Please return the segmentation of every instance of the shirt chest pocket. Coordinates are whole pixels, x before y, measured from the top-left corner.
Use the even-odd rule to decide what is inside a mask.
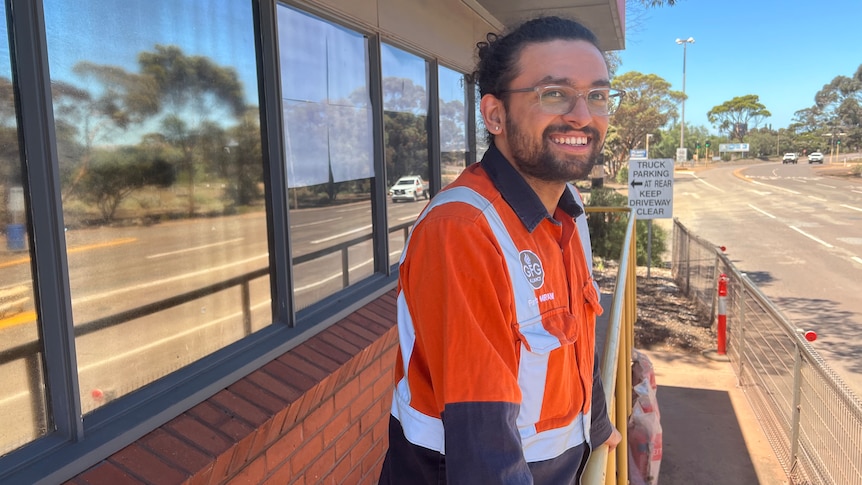
[[[557,308],[517,323],[515,331],[519,339],[529,351],[538,354],[545,354],[562,346],[576,342],[582,330],[583,322],[579,325],[579,318],[571,313],[565,308]]]

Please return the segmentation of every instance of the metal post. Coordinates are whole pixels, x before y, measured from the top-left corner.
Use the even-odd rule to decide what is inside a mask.
[[[790,458],[791,462],[789,468],[793,469],[797,460],[798,449],[800,420],[801,414],[801,364],[802,358],[798,342],[794,349],[793,399],[792,409],[791,448]]]

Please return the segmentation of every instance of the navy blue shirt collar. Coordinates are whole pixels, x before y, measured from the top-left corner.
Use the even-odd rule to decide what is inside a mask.
[[[482,166],[504,199],[518,216],[528,231],[531,232],[546,218],[558,224],[548,212],[538,196],[524,179],[507,160],[494,144],[491,145],[481,160]],[[563,192],[557,206],[575,219],[583,213],[579,204],[575,201],[573,192],[569,188]]]

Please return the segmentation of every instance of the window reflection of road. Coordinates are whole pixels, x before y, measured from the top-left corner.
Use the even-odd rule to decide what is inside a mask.
[[[265,214],[255,213],[246,215],[173,222],[144,227],[104,228],[67,231],[67,247],[73,315],[76,326],[266,267],[269,262]],[[185,304],[78,337],[76,343],[82,404],[85,413],[115,397],[121,396],[245,336],[240,287],[232,287]],[[359,203],[336,208],[291,210],[291,244],[294,257],[306,254],[371,233],[370,203]],[[294,277],[296,305],[299,309],[342,288],[342,256],[338,253],[296,267]],[[26,376],[21,363],[11,363],[0,369],[0,375],[6,384],[0,394],[0,427],[30,422]],[[271,323],[269,277],[262,277],[250,282],[251,332]],[[34,319],[12,324],[0,322],[4,349],[37,340]],[[348,249],[352,282],[371,274],[373,268],[371,240]],[[0,287],[29,284],[28,258],[15,255],[19,261],[0,272]],[[415,219],[425,202],[388,205],[390,226]],[[389,250],[397,259],[402,247],[394,247]],[[33,310],[32,301],[24,312]]]

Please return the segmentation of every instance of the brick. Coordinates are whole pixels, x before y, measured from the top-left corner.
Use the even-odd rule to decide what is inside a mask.
[[[254,461],[243,468],[235,475],[230,478],[226,483],[230,485],[235,485],[256,484],[262,482],[267,471],[265,459],[261,458]]]
[[[358,466],[353,466],[351,463],[351,470],[349,474],[345,477],[341,484],[349,484],[364,485],[364,483],[373,484],[377,484],[376,480],[372,482],[370,481],[362,482],[362,469]]]
[[[172,466],[158,458],[158,457],[136,443],[133,443],[110,457],[109,461],[123,467],[146,482],[163,485],[184,483],[189,478],[189,474]]]
[[[322,442],[322,437],[318,434],[306,439],[293,455],[290,460],[291,468],[294,474],[298,475],[323,451]]]
[[[253,383],[247,379],[242,379],[228,387],[231,392],[252,403],[258,407],[263,409],[266,413],[270,417],[285,407],[288,403],[280,398]]]
[[[373,389],[369,388],[362,391],[351,404],[349,409],[351,420],[356,420],[361,418],[370,407],[374,401]]]
[[[300,394],[304,394],[310,389],[317,385],[318,380],[309,376],[286,365],[279,360],[275,360],[265,365],[262,369],[266,372],[271,375],[277,380],[297,390]]]
[[[319,381],[330,375],[331,371],[322,368],[311,361],[296,353],[289,353],[291,352],[281,355],[277,360],[290,368],[301,372],[305,375],[310,377],[317,381]]]
[[[79,484],[96,485],[112,485],[116,484],[133,485],[144,485],[144,482],[139,480],[129,473],[110,462],[104,461],[87,470],[77,477],[75,483]]]
[[[215,484],[216,483],[221,484],[228,474],[229,469],[233,456],[231,449],[220,455],[216,458],[211,476],[211,483]]]
[[[182,414],[165,425],[165,428],[193,443],[199,448],[212,456],[217,456],[229,449],[234,444],[224,436],[187,414]]]
[[[254,462],[256,457],[248,455],[254,441],[255,435],[261,430],[258,430],[254,433],[236,443],[228,470],[229,475],[250,465],[249,462]]]
[[[263,410],[240,396],[226,389],[213,395],[208,401],[223,408],[231,414],[241,419],[253,427],[257,427],[264,423],[269,417]]]
[[[309,346],[307,342],[298,346],[291,351],[291,353],[301,357],[310,362],[312,362],[317,366],[324,370],[328,375],[336,371],[341,367],[341,363],[340,363],[326,355],[321,353],[310,346]]]
[[[329,474],[335,464],[335,454],[333,449],[324,449],[321,454],[317,456],[315,460],[307,467],[304,473],[307,482],[316,483],[322,482],[324,477]]]
[[[348,454],[359,438],[360,436],[360,427],[358,423],[356,423],[349,426],[339,438],[335,441],[334,446],[337,460],[341,459]]]
[[[299,390],[276,378],[272,374],[260,369],[245,377],[250,381],[256,385],[279,397],[287,403],[291,403],[298,399],[303,394]]]
[[[374,442],[370,432],[361,433],[359,439],[355,444],[349,453],[350,462],[355,466],[361,464],[363,459],[372,447]]]
[[[356,343],[357,338],[353,336],[352,342],[349,336],[345,338],[343,329],[338,329],[336,325],[319,334],[319,337],[323,340],[351,355],[355,355],[365,347]]]
[[[354,379],[349,381],[334,394],[334,404],[337,409],[348,408],[350,404],[359,392],[360,389],[358,380]]]
[[[339,462],[336,462],[333,468],[327,472],[324,478],[324,483],[335,485],[350,483],[345,481],[351,470],[351,465],[349,460],[343,460]]]
[[[334,409],[336,413],[323,429],[324,446],[327,447],[331,445],[347,428],[350,423],[349,420],[349,410]]]
[[[212,457],[208,456],[190,444],[182,440],[162,429],[157,429],[140,439],[139,443],[164,460],[170,463],[177,468],[193,474],[199,473],[212,467]]]
[[[212,401],[206,401],[196,406],[186,413],[196,418],[228,438],[231,445],[238,440],[246,436],[252,432],[253,428],[250,424],[233,415],[232,412],[220,406],[216,406]]]
[[[332,419],[335,413],[334,404],[334,400],[330,399],[321,403],[320,406],[313,410],[302,422],[303,432],[306,437],[311,436],[321,431],[326,424]]]
[[[367,342],[369,344],[375,342],[380,336],[380,334],[373,332],[366,328],[365,328],[359,323],[352,320],[349,320],[344,322],[341,326],[345,331],[353,334]]]
[[[296,479],[293,475],[289,463],[286,463],[275,467],[275,469],[270,468],[269,473],[262,485],[283,485],[287,484],[296,485],[304,483],[304,478]],[[272,467],[272,464],[268,462],[268,466]]]
[[[323,340],[318,338],[312,338],[304,344],[309,346],[312,349],[328,357],[338,363],[340,366],[348,362],[352,357],[352,353],[346,352]]]
[[[304,441],[304,434],[301,426],[298,426],[291,430],[284,435],[267,448],[264,453],[267,457],[267,461],[270,465],[282,463],[292,456],[302,445]]]

